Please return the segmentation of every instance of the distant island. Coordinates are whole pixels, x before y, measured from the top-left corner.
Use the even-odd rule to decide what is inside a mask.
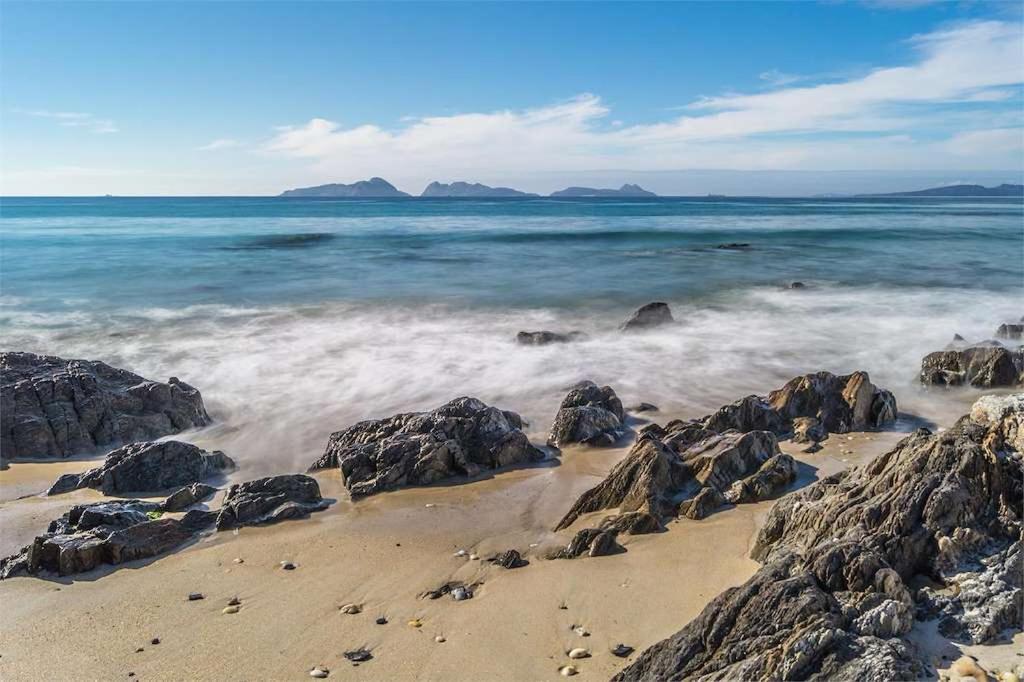
[[[350,184],[333,183],[312,187],[291,189],[281,193],[279,197],[306,197],[371,198],[388,198],[409,197],[410,195],[401,191],[385,180],[379,177],[374,177],[369,180],[361,181]]]
[[[572,197],[657,197],[655,193],[645,190],[638,185],[632,184],[624,184],[618,189],[599,189],[583,187],[570,187],[550,194],[551,197],[571,198]]]
[[[536,197],[540,195],[520,191],[515,189],[504,187],[492,187],[478,183],[469,183],[460,181],[448,184],[437,182],[430,183],[419,196],[424,197],[477,197],[484,198],[507,197]]]
[[[1024,197],[1024,184],[1004,184],[994,187],[985,187],[980,185],[964,184],[953,185],[914,191],[879,194],[863,195],[858,196],[924,197]]]

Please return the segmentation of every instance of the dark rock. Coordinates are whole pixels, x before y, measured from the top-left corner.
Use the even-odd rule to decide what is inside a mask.
[[[523,559],[518,551],[510,549],[488,560],[493,563],[507,569],[512,569],[526,566],[529,562]]]
[[[659,517],[669,514],[674,506],[672,496],[690,477],[690,473],[678,455],[653,436],[643,436],[634,445],[624,459],[615,465],[606,479],[583,494],[559,523],[554,530],[566,529],[582,514],[601,510],[619,508],[622,512],[644,511]]]
[[[659,518],[650,513],[641,511],[633,511],[609,516],[604,518],[598,526],[603,530],[613,530],[618,533],[633,535],[647,534],[663,531],[664,527]]]
[[[619,643],[615,647],[611,649],[611,653],[616,657],[625,658],[629,656],[634,650],[634,648],[625,644]]]
[[[1014,323],[1005,324],[1004,322],[996,331],[996,337],[999,338],[1018,341],[1024,339],[1024,324]]]
[[[243,526],[269,524],[288,519],[305,518],[312,512],[326,509],[329,503],[321,497],[319,486],[315,479],[300,473],[263,478],[232,485],[226,494],[216,522],[217,530],[226,530]]]
[[[386,625],[388,622],[387,618],[382,616],[383,617],[378,617],[374,622],[378,625]]]
[[[564,334],[543,330],[541,331],[519,331],[516,337],[516,342],[521,345],[546,345],[554,343],[566,343],[583,338],[583,333],[578,331],[571,331]]]
[[[32,457],[62,457],[93,452],[105,446],[148,440],[207,425],[210,421],[199,391],[174,378],[165,383],[151,381],[127,371],[111,367],[103,363],[23,353],[0,353],[0,449],[5,460]]]
[[[165,501],[161,505],[164,512],[178,512],[183,511],[189,507],[200,502],[214,494],[217,489],[203,483],[195,483],[181,488],[167,497]]]
[[[675,322],[667,303],[661,302],[653,302],[644,305],[637,309],[619,328],[623,331],[632,331],[651,328]]]
[[[803,289],[807,287],[803,282],[799,281],[794,281],[789,284],[787,288],[792,289]]]
[[[779,495],[795,481],[797,465],[794,459],[790,455],[784,454],[776,454],[759,467],[756,473],[735,482],[724,494],[725,501],[733,504],[750,503],[765,500]]]
[[[339,466],[346,486],[354,497],[368,495],[409,485],[428,485],[459,476],[475,476],[482,470],[541,461],[546,457],[544,451],[532,445],[521,429],[523,420],[516,414],[491,407],[474,398],[462,397],[431,412],[400,414],[387,419],[363,421],[331,435],[324,455],[312,465],[311,470]]]
[[[624,411],[620,400],[609,386],[599,387],[591,381],[584,381],[572,389],[563,400],[557,413],[548,439],[550,445],[557,447],[572,443],[582,443],[594,445],[614,443],[622,434],[622,423],[625,417]]]
[[[813,417],[798,417],[793,420],[792,432],[793,430],[792,441],[795,443],[817,443],[823,441],[828,437],[828,433],[822,425],[819,420]]]
[[[646,402],[642,402],[638,404],[630,407],[629,407],[627,411],[637,413],[650,412],[656,412],[660,409],[655,405]]]
[[[109,496],[129,492],[158,492],[194,483],[234,466],[234,462],[222,452],[217,451],[210,453],[190,444],[172,440],[167,441],[136,443],[118,448],[107,455],[103,464],[78,476],[77,484],[69,475],[61,476],[47,493],[52,495],[86,487],[97,489]]]
[[[187,598],[188,601],[195,601],[202,600],[206,597],[201,593],[190,593]]]
[[[722,250],[748,250],[752,248],[750,243],[734,243],[725,243],[719,244],[714,248]]]
[[[927,355],[922,361],[920,376],[921,383],[929,385],[950,386],[968,385],[979,388],[1008,387],[1024,385],[1024,350],[1010,350],[1000,346],[986,346],[977,344],[966,348],[934,352]]]
[[[345,651],[343,654],[346,659],[354,663],[359,663],[368,661],[373,658],[372,653],[365,649],[362,648],[350,651]]]
[[[619,681],[701,679],[921,679],[937,675],[906,636],[913,624],[913,600],[904,581],[921,574],[957,589],[921,589],[917,612],[923,618],[939,618],[939,632],[975,643],[989,642],[1005,627],[1021,623],[1021,500],[1024,493],[1024,468],[1020,451],[1024,443],[1024,396],[985,397],[951,429],[935,435],[922,428],[870,463],[823,479],[776,502],[757,538],[752,556],[766,564],[744,585],[724,591],[681,631],[651,648],[613,679]]]
[[[696,520],[704,519],[725,504],[725,499],[721,492],[716,488],[712,486],[708,486],[703,488],[692,498],[681,503],[679,509],[679,514],[688,518]]]
[[[812,454],[821,451],[824,447],[819,443],[813,443],[806,448],[802,449],[802,453]]]
[[[591,557],[603,556],[618,553],[625,551],[616,541],[616,532],[612,530],[604,530],[597,528],[587,528],[579,531],[572,539],[567,547],[557,552],[553,558],[572,559],[586,554]]]

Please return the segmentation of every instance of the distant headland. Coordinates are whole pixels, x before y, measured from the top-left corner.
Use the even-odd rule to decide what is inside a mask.
[[[969,184],[958,184],[920,190],[880,194],[858,195],[863,196],[917,197],[1024,197],[1024,185],[1018,184],[1004,184],[993,187],[985,187],[981,185]]]
[[[392,184],[380,177],[374,177],[368,180],[360,181],[351,184],[333,183],[311,187],[290,189],[281,193],[279,197],[298,197],[302,198],[319,197],[348,198],[388,198],[411,197],[411,195],[398,189]],[[449,183],[435,182],[430,183],[419,196],[426,197],[460,198],[464,197],[477,198],[538,198],[540,195],[506,187],[491,187],[483,184],[460,181]],[[656,197],[657,195],[635,184],[625,184],[618,188],[599,189],[584,187],[570,187],[552,193],[548,196],[558,198],[617,197]]]

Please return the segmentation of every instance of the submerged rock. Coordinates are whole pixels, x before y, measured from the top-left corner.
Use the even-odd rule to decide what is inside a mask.
[[[619,327],[623,331],[633,331],[651,328],[675,322],[667,303],[661,302],[651,302],[640,307]]]
[[[1024,349],[1010,350],[1001,346],[981,345],[977,344],[966,348],[940,351],[928,354],[922,361],[920,376],[920,382],[927,385],[946,386],[956,386],[967,385],[978,388],[1009,387],[1024,385]]]
[[[125,493],[149,493],[160,492],[198,482],[219,472],[234,467],[234,462],[221,451],[207,452],[191,444],[172,440],[167,441],[136,443],[113,450],[106,457],[103,464],[82,474],[68,474],[60,477],[48,491],[47,495],[54,495],[85,487],[97,489],[107,495],[115,495]]]
[[[230,486],[216,520],[217,530],[226,530],[243,526],[269,524],[288,519],[307,518],[311,512],[321,511],[329,506],[329,502],[321,497],[319,486],[314,478],[300,474],[290,474],[258,479]]]
[[[563,400],[557,413],[548,440],[549,445],[557,447],[573,443],[582,443],[594,445],[614,443],[622,434],[623,430],[622,426],[625,416],[621,401],[609,386],[599,387],[591,381],[584,381],[572,389]]]
[[[0,354],[0,450],[4,459],[62,457],[93,452],[105,446],[149,440],[209,424],[210,420],[198,390],[173,377],[166,383],[151,381],[125,370],[114,368],[101,362],[65,359],[28,353],[9,352]]]
[[[1009,340],[1014,340],[1019,341],[1024,339],[1024,323],[1004,323],[996,330],[996,337]]]
[[[939,618],[940,632],[972,643],[989,642],[1007,623],[1018,628],[1021,621],[1020,502],[1024,493],[1024,468],[1019,448],[1024,428],[1024,396],[988,398],[948,430],[934,435],[923,428],[868,464],[830,476],[780,500],[772,509],[756,541],[752,556],[765,564],[749,581],[716,597],[694,621],[669,638],[647,650],[613,679],[620,682],[659,679],[916,679],[936,676],[923,654],[905,637],[913,625],[914,612],[925,618]],[[945,591],[922,589],[916,606],[905,581],[922,574],[958,588]]]
[[[573,331],[563,334],[545,330],[539,331],[519,331],[516,337],[516,342],[521,345],[548,345],[554,343],[566,343],[580,339],[584,337],[583,333],[579,331]]]
[[[411,485],[428,485],[456,477],[475,476],[482,470],[542,461],[546,456],[544,451],[532,445],[522,430],[522,420],[517,414],[489,406],[474,398],[461,397],[431,412],[399,414],[387,419],[363,421],[331,435],[324,455],[311,466],[313,470],[339,466],[346,486],[354,498]]]

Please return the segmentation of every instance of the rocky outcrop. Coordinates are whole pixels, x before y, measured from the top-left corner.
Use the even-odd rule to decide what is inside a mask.
[[[364,421],[331,435],[324,455],[311,466],[313,470],[339,466],[346,486],[354,498],[411,485],[427,485],[457,477],[474,476],[485,470],[540,461],[546,456],[544,451],[532,445],[523,431],[520,415],[489,406],[476,398],[461,397],[431,412],[401,414],[385,419]]]
[[[1024,396],[985,399],[949,430],[935,435],[922,428],[870,463],[826,478],[779,501],[772,509],[752,552],[764,565],[747,583],[720,594],[696,619],[673,636],[653,646],[614,678],[618,681],[703,679],[918,679],[936,674],[907,638],[915,618],[939,618],[940,632],[971,643],[990,642],[1005,626],[1018,627],[1022,623],[1020,545],[1024,470],[1020,449],[1024,431]],[[913,595],[906,582],[921,575],[946,587],[942,589],[925,588]]]
[[[154,557],[182,544],[192,538],[193,532],[177,520],[152,518],[159,513],[159,504],[135,500],[128,500],[75,506],[60,518],[50,523],[47,532],[39,536],[19,553],[0,561],[0,579],[27,573],[51,572],[63,576],[89,571],[106,564],[115,565],[138,559]]]
[[[516,337],[516,342],[521,345],[527,345],[534,346],[547,345],[555,343],[566,343],[580,339],[584,336],[582,332],[578,331],[572,331],[563,334],[545,330],[538,331],[519,331]]]
[[[937,386],[956,386],[967,385],[978,388],[1011,387],[1024,385],[1024,349],[1011,350],[999,345],[976,345],[965,348],[939,351],[928,354],[922,361],[920,376],[920,383]]]
[[[651,302],[640,307],[619,327],[623,331],[633,331],[647,329],[675,322],[667,303],[661,302]]]
[[[231,486],[225,496],[215,523],[219,531],[245,526],[269,524],[288,519],[306,518],[310,513],[326,509],[330,503],[321,497],[319,486],[315,479],[301,474],[291,474],[258,479]]]
[[[134,560],[154,557],[174,549],[215,525],[220,530],[271,523],[287,519],[302,518],[327,507],[330,502],[321,498],[317,481],[307,476],[299,474],[259,479],[232,486],[226,494],[222,508],[217,512],[196,509],[189,511],[179,519],[160,516],[165,512],[180,510],[206,497],[213,489],[200,483],[177,491],[162,503],[133,500],[121,500],[79,505],[49,524],[48,530],[15,555],[0,560],[0,579],[22,574],[53,573],[64,576],[92,570],[103,565],[117,565]]]
[[[217,473],[234,467],[234,462],[221,451],[208,452],[190,444],[178,441],[136,443],[116,449],[107,455],[103,464],[82,474],[67,474],[60,477],[51,487],[47,494],[54,495],[81,488],[95,488],[107,495],[116,495],[126,493],[156,493],[199,482]]]
[[[652,516],[658,524],[645,523],[641,526],[656,530],[664,518],[680,514],[697,519],[705,517],[726,503],[725,494],[738,481],[758,474],[763,466],[779,451],[776,437],[769,432],[758,431],[746,433],[731,431],[724,434],[714,434],[678,454],[651,433],[643,434],[624,459],[615,466],[605,480],[582,495],[554,529],[565,529],[583,514],[606,509],[618,509],[621,514],[633,512]],[[754,501],[755,494],[765,491],[775,494],[780,488],[775,479],[778,462],[773,462],[771,471],[749,481],[746,496],[737,495],[738,502]],[[618,527],[618,522],[606,518],[604,525],[611,528]],[[628,528],[631,523],[622,521]]]
[[[0,448],[4,459],[64,457],[93,452],[105,446],[149,440],[209,424],[210,420],[198,390],[173,377],[166,383],[151,381],[125,370],[114,368],[101,362],[65,359],[28,353],[0,353]]]
[[[181,488],[173,493],[165,499],[161,506],[162,510],[168,512],[178,512],[186,510],[189,507],[200,502],[214,494],[217,489],[203,483],[195,483]]]
[[[996,337],[1009,340],[1019,341],[1024,339],[1024,321],[1021,323],[1004,323],[996,330]]]
[[[582,443],[592,445],[608,445],[614,443],[622,435],[625,416],[621,401],[609,386],[599,387],[591,381],[584,381],[572,389],[563,400],[557,413],[548,438],[548,444],[557,447],[573,443]]]
[[[605,556],[625,551],[616,541],[617,531],[597,528],[587,528],[579,531],[572,539],[567,547],[556,552],[551,558],[556,559],[573,559],[585,555],[592,557]]]

